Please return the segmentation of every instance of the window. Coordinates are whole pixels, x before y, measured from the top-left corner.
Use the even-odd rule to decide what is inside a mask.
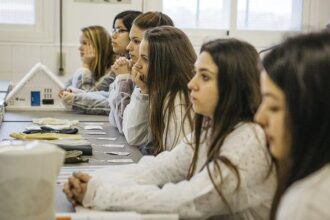
[[[0,41],[11,42],[50,42],[53,40],[54,14],[54,8],[55,1],[37,0],[0,0]]]
[[[184,30],[188,35],[197,49],[202,43],[211,39],[218,38],[232,37],[241,39],[249,42],[259,49],[270,46],[277,43],[286,35],[292,32],[301,31],[309,27],[309,19],[311,8],[312,0],[159,0],[159,6],[151,8],[146,7],[145,10],[161,10],[172,18],[176,26]],[[152,0],[143,0],[147,3]]]
[[[35,1],[33,0],[2,0],[0,4],[0,23],[3,24],[17,24],[34,25],[35,23]]]
[[[237,29],[254,30],[282,31],[280,30],[288,31],[292,30],[296,31],[300,31],[302,26],[302,0],[290,0],[292,1],[284,0],[238,0],[237,19]]]
[[[184,28],[191,28],[214,29],[228,29],[229,25],[230,0],[193,0],[176,0],[174,5],[174,1],[168,1],[164,0],[163,3],[163,11],[171,17],[175,22],[176,26]]]
[[[302,24],[303,0],[238,0],[234,1],[226,0],[175,0],[175,4],[173,0],[163,0],[163,11],[169,15],[175,22],[177,26],[183,28],[226,29],[228,30],[233,28],[237,29],[248,30],[286,31],[295,30],[293,31],[301,30]],[[230,25],[231,20],[236,21],[231,27]],[[231,10],[235,13],[230,14]]]

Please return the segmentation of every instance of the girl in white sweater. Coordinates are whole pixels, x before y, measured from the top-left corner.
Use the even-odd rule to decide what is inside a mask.
[[[191,133],[192,127],[192,113],[186,114],[190,103],[189,98],[189,92],[187,84],[193,76],[193,70],[196,57],[192,44],[186,35],[180,30],[174,27],[168,26],[162,26],[147,30],[140,45],[138,59],[133,67],[131,77],[137,87],[133,93],[131,99],[124,112],[123,123],[123,131],[128,143],[135,145],[144,145],[141,148],[143,154],[157,154],[165,150],[170,150],[176,146],[187,134]]]
[[[319,220],[324,219],[330,219],[330,138],[329,134],[330,128],[330,103],[329,99],[330,89],[330,32],[306,34],[287,39],[279,46],[266,55],[263,61],[264,69],[261,76],[261,90],[264,97],[255,119],[264,127],[267,135],[272,155],[277,159],[279,170],[279,182],[273,205],[271,219]]]
[[[249,44],[233,39],[214,40],[203,45],[199,56],[195,64],[195,77],[188,83],[193,109],[196,113],[194,132],[171,151],[165,151],[154,157],[143,157],[137,164],[118,166],[103,170],[91,176],[84,173],[78,173],[71,177],[64,187],[64,191],[71,202],[81,204],[86,207],[101,210],[129,210],[144,213],[178,213],[181,218],[207,218],[215,215],[219,219],[267,219],[268,217],[276,181],[270,158],[265,143],[265,136],[261,128],[253,122],[253,116],[260,102],[258,60],[258,55],[255,49]]]

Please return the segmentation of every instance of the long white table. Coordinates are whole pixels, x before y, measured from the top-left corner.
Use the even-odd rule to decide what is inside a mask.
[[[43,111],[45,112],[34,111],[22,112],[16,111],[18,112],[5,112],[5,119],[2,123],[0,129],[0,141],[11,139],[9,135],[16,132],[22,132],[27,127],[33,125],[32,118],[50,117],[73,120],[79,120],[79,133],[92,144],[93,150],[93,156],[84,156],[90,159],[88,163],[69,164],[65,164],[63,168],[72,168],[87,167],[106,166],[122,164],[123,163],[109,163],[108,160],[113,159],[129,158],[136,162],[143,156],[136,147],[129,146],[126,141],[124,136],[120,134],[117,129],[109,125],[107,116],[91,115],[81,115],[70,112],[51,112]],[[72,205],[67,201],[63,193],[61,184],[57,185],[56,204],[56,211],[62,213],[70,213],[74,212]],[[86,134],[91,130],[83,130],[84,126],[91,123],[95,123],[103,127],[102,131],[107,133],[103,135],[90,135]],[[131,153],[127,156],[122,156],[106,154],[109,151],[123,151]],[[114,148],[102,146],[107,144],[115,144],[124,145],[124,148]],[[108,140],[99,140],[98,137],[113,137],[117,139],[112,141]]]
[[[81,135],[92,144],[93,150],[93,156],[89,157],[90,160],[88,164],[91,165],[103,165],[108,163],[102,160],[125,158],[131,158],[136,163],[142,156],[141,152],[139,151],[137,147],[129,146],[126,141],[124,136],[119,134],[117,129],[108,125],[110,124],[104,121],[102,126],[103,128],[102,132],[107,132],[103,135],[89,135],[87,134],[89,131],[83,129],[84,125],[88,122],[83,122],[79,123],[80,127],[78,128]],[[0,131],[0,140],[4,140],[11,139],[9,135],[16,132],[21,132],[27,127],[28,127],[34,124],[31,122],[3,122]],[[112,151],[121,151],[130,152],[130,155],[126,156],[111,155],[103,153],[111,150]],[[109,148],[102,145],[113,144],[124,145],[124,148]],[[99,140],[100,137],[113,137],[117,139],[113,141],[107,140]],[[87,164],[82,163],[80,164],[76,164],[74,166],[85,165]]]
[[[93,150],[93,156],[88,156],[89,160],[89,163],[70,164],[66,164],[62,167],[58,182],[56,189],[56,196],[55,200],[57,217],[59,218],[64,216],[68,217],[72,220],[102,219],[106,220],[117,219],[129,220],[130,219],[135,220],[139,219],[144,220],[178,220],[178,214],[142,214],[131,212],[127,212],[119,213],[115,212],[97,213],[75,213],[75,210],[71,203],[69,203],[62,191],[63,182],[60,182],[65,174],[70,174],[71,170],[96,170],[105,166],[115,166],[123,163],[111,163],[107,161],[111,159],[129,158],[136,162],[142,157],[141,152],[135,147],[128,145],[123,135],[119,134],[117,129],[109,125],[107,116],[91,115],[86,115],[76,114],[72,112],[45,112],[35,111],[20,112],[5,112],[5,118],[0,128],[0,140],[10,139],[10,134],[16,132],[21,132],[27,127],[32,125],[32,119],[34,118],[51,117],[63,119],[76,120],[80,121],[78,128],[80,134],[92,144]],[[91,123],[95,123],[102,126],[103,130],[102,131],[107,133],[103,135],[87,135],[88,131],[84,130],[84,126]],[[126,156],[111,155],[104,153],[110,151],[119,151],[130,152],[130,155]],[[118,144],[125,146],[122,148],[114,148],[101,146],[105,144]],[[116,137],[115,141],[96,139],[100,137]]]
[[[11,111],[5,113],[3,122],[30,122],[35,118],[41,118],[50,117],[64,119],[74,120],[78,120],[81,122],[108,122],[108,116],[101,115],[97,115],[79,114],[69,111]]]

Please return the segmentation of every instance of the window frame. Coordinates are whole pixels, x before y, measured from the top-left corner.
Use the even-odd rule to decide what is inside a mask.
[[[310,26],[310,22],[309,18],[311,13],[312,7],[312,0],[303,0],[302,29],[299,31],[282,31],[242,30],[237,30],[237,8],[238,0],[231,0],[230,13],[230,22],[228,30],[210,29],[188,29],[184,28],[182,29],[190,38],[195,46],[200,46],[204,42],[211,39],[220,38],[232,37],[247,41],[251,43],[258,48],[262,48],[270,46],[274,44],[274,42],[279,42],[283,37],[283,36],[295,34],[301,32],[307,31]],[[150,0],[144,0],[144,11],[155,10],[162,11],[162,4],[163,0],[159,0],[156,5],[155,3],[156,1]],[[154,3],[148,3],[151,1]]]
[[[55,1],[51,0],[35,0],[35,10],[36,16],[34,25],[14,24],[0,24],[0,42],[27,42],[36,43],[40,42],[45,43],[54,41],[54,31]]]

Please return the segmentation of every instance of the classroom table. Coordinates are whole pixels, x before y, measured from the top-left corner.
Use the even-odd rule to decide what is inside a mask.
[[[89,157],[88,165],[102,165],[109,164],[103,160],[111,159],[126,158],[125,156],[111,155],[103,153],[109,151],[109,147],[101,146],[108,144],[115,144],[124,145],[124,148],[112,149],[110,150],[115,151],[125,151],[130,152],[129,158],[136,162],[140,159],[142,155],[140,151],[139,151],[137,147],[129,146],[126,141],[124,136],[119,134],[117,129],[109,125],[109,123],[105,122],[101,125],[103,128],[102,132],[107,132],[103,135],[87,135],[88,131],[83,129],[88,122],[80,122],[78,128],[81,135],[92,144],[93,150],[93,156]],[[0,133],[0,140],[4,140],[11,139],[9,135],[12,133],[24,131],[25,128],[33,125],[33,122],[3,122],[1,126]],[[118,139],[113,141],[105,140],[99,140],[100,137],[113,137]],[[87,164],[81,163],[79,164],[73,164],[76,166],[84,166]],[[100,122],[97,122],[99,126]]]
[[[77,120],[81,122],[108,122],[108,116],[102,115],[98,115],[78,114],[71,111],[11,111],[5,113],[3,122],[32,122],[32,119],[50,117],[62,119]]]
[[[55,202],[57,215],[70,215],[73,220],[75,216],[82,213],[74,213],[75,211],[71,203],[69,203],[62,191],[63,185],[63,178],[72,173],[73,170],[83,171],[97,170],[109,166],[114,166],[126,163],[114,163],[107,161],[113,159],[132,159],[133,162],[138,162],[142,155],[138,148],[133,146],[128,145],[124,136],[120,134],[116,128],[110,126],[107,116],[97,115],[84,115],[71,112],[61,111],[52,112],[48,111],[13,111],[9,112],[5,112],[4,119],[0,128],[0,140],[4,140],[11,139],[9,135],[15,132],[21,132],[27,127],[33,125],[32,120],[35,118],[50,117],[62,119],[79,120],[79,125],[76,127],[79,129],[79,133],[92,144],[93,150],[93,156],[84,156],[89,159],[89,163],[69,164],[64,164],[57,180]],[[177,214],[142,214],[127,212],[125,212],[120,215],[114,217],[110,215],[109,219],[124,219],[128,216],[132,215],[134,218],[130,219],[157,220],[175,220],[179,218]],[[99,125],[103,127],[102,131],[107,133],[102,135],[88,135],[89,131],[84,129],[85,126],[92,124]],[[127,156],[110,155],[106,153],[110,151],[119,151],[128,152],[131,154]],[[114,148],[103,146],[109,144],[125,145],[124,147]],[[116,140],[100,140],[99,137],[116,138]],[[85,218],[80,216],[76,219],[89,219],[89,216]],[[116,215],[121,213],[112,213]],[[110,211],[108,214],[112,215]],[[107,217],[101,219],[108,219]]]
[[[79,169],[80,167],[87,168],[93,168],[123,164],[121,163],[112,163],[107,161],[111,159],[129,158],[136,162],[143,156],[137,148],[138,147],[129,146],[126,141],[124,136],[120,134],[117,129],[111,126],[108,122],[108,116],[92,115],[86,115],[76,114],[72,112],[64,112],[60,111],[56,112],[42,111],[13,111],[9,112],[5,112],[4,119],[0,128],[0,141],[11,140],[10,134],[16,132],[22,132],[25,128],[33,125],[32,118],[50,117],[73,120],[79,120],[79,124],[77,127],[81,135],[92,144],[93,150],[93,156],[83,156],[89,159],[88,163],[69,164],[65,164],[62,169]],[[67,201],[62,191],[62,185],[58,184],[56,190],[56,213],[70,213],[74,212],[72,205]],[[103,126],[103,130],[98,130],[107,133],[102,135],[92,135],[86,134],[91,130],[85,130],[84,127],[93,124]],[[131,153],[127,156],[122,156],[106,154],[109,151],[122,151]],[[112,144],[124,145],[124,147],[116,148],[110,148],[103,145]],[[100,140],[99,137],[116,138],[116,140]]]

